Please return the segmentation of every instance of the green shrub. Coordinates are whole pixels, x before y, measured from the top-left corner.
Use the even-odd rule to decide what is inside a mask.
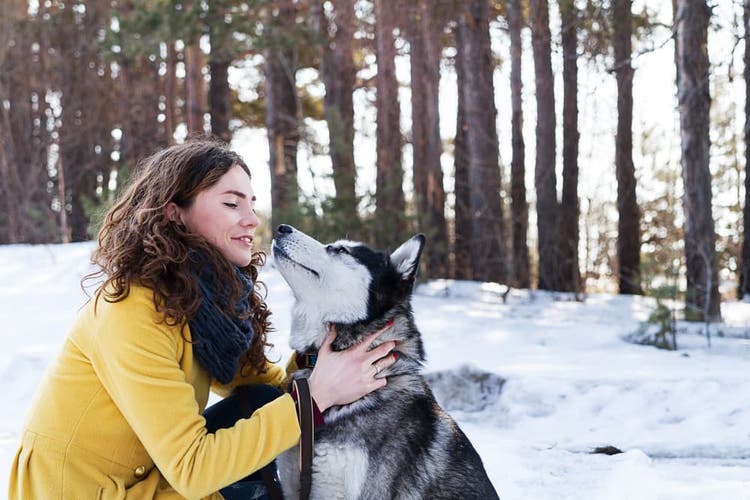
[[[656,306],[649,316],[647,320],[642,323],[637,330],[628,336],[628,340],[638,344],[654,346],[661,349],[672,350],[677,350],[676,337],[676,326],[675,309],[664,303],[668,300],[674,300],[679,292],[676,286],[672,285],[664,285],[651,289],[652,295],[656,300]]]

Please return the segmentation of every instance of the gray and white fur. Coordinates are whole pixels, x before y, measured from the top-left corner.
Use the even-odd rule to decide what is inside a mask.
[[[387,385],[348,405],[332,407],[325,412],[325,425],[315,430],[315,456],[313,462],[312,499],[476,499],[489,500],[498,498],[477,452],[453,419],[439,406],[420,372],[424,361],[422,340],[414,321],[410,300],[425,239],[423,235],[414,236],[390,254],[374,250],[361,243],[344,240],[325,245],[290,226],[282,225],[276,231],[272,249],[276,266],[291,288],[295,299],[290,337],[290,346],[301,354],[317,352],[332,324],[336,326],[337,336],[331,348],[340,351],[360,342],[365,335],[381,328],[392,318],[395,324],[376,340],[372,347],[389,340],[397,340],[398,361],[377,376],[387,378]],[[297,498],[299,494],[299,470],[298,451],[296,447],[277,458],[285,498]]]

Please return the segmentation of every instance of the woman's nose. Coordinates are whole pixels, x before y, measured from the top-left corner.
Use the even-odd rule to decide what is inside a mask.
[[[255,227],[259,225],[259,219],[257,215],[253,209],[243,220],[242,223],[243,225],[251,227]]]

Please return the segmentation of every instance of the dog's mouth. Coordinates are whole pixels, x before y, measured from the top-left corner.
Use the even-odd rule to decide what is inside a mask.
[[[305,265],[300,263],[292,258],[278,245],[274,241],[273,249],[275,257],[280,257],[289,262],[307,271],[312,274],[317,278],[320,277],[318,272]]]

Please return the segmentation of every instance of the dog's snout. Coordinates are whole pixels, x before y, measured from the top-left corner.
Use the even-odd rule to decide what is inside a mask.
[[[293,232],[293,230],[292,226],[286,224],[282,224],[277,227],[277,234],[281,235],[282,234],[289,234]]]

